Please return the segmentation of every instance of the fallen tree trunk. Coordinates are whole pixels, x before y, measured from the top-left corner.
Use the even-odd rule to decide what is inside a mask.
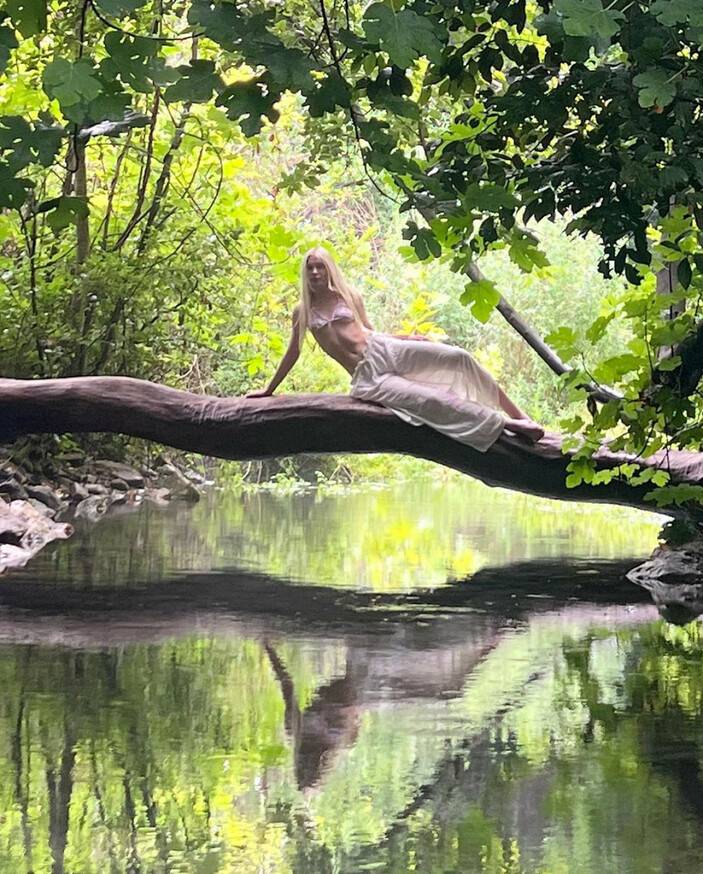
[[[478,479],[487,484],[551,498],[620,504],[653,511],[653,506],[643,498],[651,486],[634,486],[617,479],[605,485],[566,488],[566,467],[571,456],[562,454],[560,436],[551,433],[536,445],[505,433],[487,453],[478,452],[429,428],[409,425],[380,405],[337,394],[283,395],[261,398],[220,398],[186,392],[142,380],[125,377],[78,377],[47,380],[22,380],[0,379],[0,442],[35,433],[113,432],[148,439],[184,450],[227,459],[244,460],[286,456],[302,453],[401,453],[433,461]],[[703,453],[672,451],[638,461],[641,468],[662,467],[670,472],[673,483],[703,485]],[[601,448],[596,457],[597,470],[612,469],[632,458]]]

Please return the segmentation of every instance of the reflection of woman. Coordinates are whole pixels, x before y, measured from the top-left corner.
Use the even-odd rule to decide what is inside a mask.
[[[350,394],[354,397],[378,403],[390,409],[403,420],[415,425],[426,424],[454,439],[483,452],[489,449],[505,428],[535,442],[542,438],[544,430],[521,411],[505,394],[490,374],[463,349],[443,343],[429,341],[420,335],[391,335],[374,331],[368,319],[361,297],[347,283],[329,253],[318,246],[303,257],[301,301],[293,311],[291,337],[288,349],[267,388],[247,393],[247,398],[271,395],[298,359],[306,329],[310,329],[321,348],[347,370],[352,377]]]

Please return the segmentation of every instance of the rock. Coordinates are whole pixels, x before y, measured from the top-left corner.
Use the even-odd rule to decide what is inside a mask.
[[[122,504],[127,502],[129,497],[129,492],[125,490],[113,490],[110,494],[109,498],[110,502],[110,505],[118,504]]]
[[[173,465],[166,463],[159,468],[158,473],[157,487],[167,489],[170,493],[172,499],[177,499],[195,502],[199,501],[201,496],[200,491]]]
[[[653,582],[670,585],[675,584],[703,584],[703,541],[694,540],[688,543],[675,547],[664,545],[657,547],[649,560],[629,571],[626,576],[632,582],[648,589]]]
[[[143,499],[164,507],[170,502],[171,494],[167,488],[147,488],[144,492]]]
[[[56,523],[28,501],[17,500],[8,505],[0,504],[0,529],[4,530],[6,538],[11,534],[16,539],[19,534],[19,543],[4,543],[0,545],[0,572],[10,567],[21,567],[34,555],[48,543],[56,539],[65,539],[73,534],[73,527],[66,523]],[[46,511],[45,505],[39,504]]]
[[[0,543],[0,573],[7,569],[14,568],[22,568],[32,558],[35,553],[29,550],[16,545],[4,543]]]
[[[85,486],[87,492],[92,495],[106,495],[109,493],[109,489],[105,486],[99,483],[95,482],[88,482]]]
[[[37,511],[43,515],[48,517],[53,518],[56,511],[38,499],[31,497],[27,498],[27,503],[34,507]]]
[[[649,592],[661,615],[668,621],[680,625],[690,622],[703,612],[703,541],[696,539],[678,546],[663,545],[655,549],[650,559],[625,574],[629,580]]]
[[[117,478],[110,481],[110,489],[122,492],[127,492],[130,487],[124,480]]]
[[[42,503],[54,511],[58,510],[62,507],[63,502],[53,489],[45,485],[27,485],[26,490],[28,496]]]
[[[79,502],[88,498],[90,493],[86,487],[80,483],[76,482],[72,482],[69,488],[70,489],[69,494],[73,503]]]
[[[7,477],[11,478],[20,483],[24,483],[27,479],[26,473],[18,466],[10,462],[5,462],[0,471],[0,479],[2,479],[3,475],[7,475]]]
[[[137,470],[123,463],[104,460],[99,460],[94,462],[92,466],[96,472],[114,479],[120,479],[127,483],[127,485],[133,488],[142,488],[144,485],[144,478]]]
[[[11,500],[21,500],[27,498],[27,492],[23,485],[12,478],[0,482],[0,494],[7,496]]]
[[[105,494],[103,495],[93,495],[83,500],[76,506],[75,513],[75,517],[85,518],[91,521],[96,521],[102,517],[107,511],[111,502],[110,498]]]
[[[190,469],[186,469],[183,474],[193,483],[197,485],[202,485],[205,481],[205,477],[198,472]]]
[[[21,545],[21,539],[26,529],[26,523],[13,514],[5,504],[0,507],[0,542],[5,543],[9,543],[17,545]]]
[[[59,455],[56,460],[61,463],[73,467],[79,467],[86,461],[86,457],[82,452],[77,451],[73,452],[66,452]]]

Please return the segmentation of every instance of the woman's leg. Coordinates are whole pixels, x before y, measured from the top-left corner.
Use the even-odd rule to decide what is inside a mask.
[[[511,417],[507,419],[505,427],[514,432],[527,437],[535,441],[539,441],[545,435],[545,430],[540,426],[511,401],[502,389],[499,387],[499,401],[502,409]]]
[[[519,409],[508,397],[500,386],[498,390],[499,394],[499,400],[501,408],[513,419],[525,419],[529,418],[526,414]]]
[[[414,341],[383,335],[381,344],[386,360],[387,370],[405,377],[413,382],[422,383],[452,392],[464,399],[497,410],[502,410],[499,398],[499,387],[492,375],[484,368],[464,349],[443,343]]]
[[[412,381],[398,374],[392,374],[385,377],[366,395],[366,399],[373,400],[394,411],[403,419],[416,425],[425,424],[456,440],[483,452],[487,451],[502,432],[506,422],[505,417],[498,411],[458,396],[450,391]]]

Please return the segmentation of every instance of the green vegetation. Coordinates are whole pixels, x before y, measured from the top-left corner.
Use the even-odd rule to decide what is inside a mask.
[[[0,373],[23,377],[126,373],[199,390],[241,394],[272,370],[285,342],[300,253],[312,243],[326,242],[368,299],[370,312],[379,330],[420,330],[463,343],[478,354],[534,416],[586,438],[571,467],[570,483],[637,475],[627,466],[595,475],[588,457],[606,434],[617,446],[643,456],[663,447],[701,445],[699,325],[703,176],[698,118],[701,110],[703,18],[689,0],[587,0],[491,0],[286,3],[216,0],[81,0],[7,0],[0,10],[0,324]],[[559,383],[492,312],[503,293],[575,369]],[[288,383],[288,390],[338,391],[348,386],[339,368],[311,348]],[[646,475],[661,502],[697,501],[698,487],[669,487],[665,470]],[[611,384],[624,398],[587,405],[584,383]]]

